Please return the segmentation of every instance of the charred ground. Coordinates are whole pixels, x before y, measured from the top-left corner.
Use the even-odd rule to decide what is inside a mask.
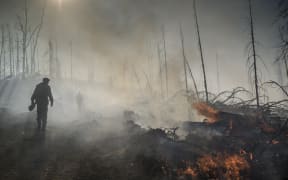
[[[214,110],[219,113],[217,121],[212,123],[206,122],[187,122],[179,123],[179,128],[163,128],[151,129],[143,128],[135,123],[134,112],[130,111],[123,113],[123,117],[119,117],[118,122],[121,128],[117,130],[103,130],[102,121],[108,121],[106,117],[98,117],[74,122],[60,126],[51,124],[46,133],[36,131],[32,113],[13,115],[3,108],[1,112],[0,131],[1,144],[0,153],[1,160],[0,169],[0,179],[85,179],[196,179],[282,179],[287,178],[288,155],[287,150],[287,122],[280,124],[271,123],[263,125],[256,116],[243,116]],[[184,138],[176,133],[182,130],[189,134]],[[242,123],[254,120],[255,123]],[[209,109],[213,108],[205,104]]]

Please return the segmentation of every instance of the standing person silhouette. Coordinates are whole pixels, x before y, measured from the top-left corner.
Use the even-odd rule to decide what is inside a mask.
[[[83,100],[83,96],[80,91],[79,91],[76,97],[76,99],[78,110],[79,112],[83,112],[84,107]]]
[[[51,108],[53,105],[53,98],[50,86],[48,85],[50,80],[51,79],[45,78],[43,78],[43,81],[36,86],[32,96],[31,97],[31,103],[32,105],[35,104],[37,105],[37,123],[39,131],[40,129],[44,131],[46,130],[47,119],[47,115],[49,102],[50,101]]]

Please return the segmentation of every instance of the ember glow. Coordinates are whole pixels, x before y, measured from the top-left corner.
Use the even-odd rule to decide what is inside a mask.
[[[194,163],[189,162],[184,170],[179,168],[178,172],[178,176],[183,176],[204,179],[239,179],[245,179],[245,173],[249,173],[250,165],[246,158],[249,159],[249,157],[245,155],[232,154],[220,153],[215,154],[217,155],[206,154],[198,158],[194,164],[195,165],[190,165]]]
[[[197,163],[200,173],[201,173],[208,178],[222,177],[225,179],[240,179],[242,178],[240,172],[244,172],[249,170],[250,166],[247,160],[243,157],[239,155],[235,154],[230,155],[224,154],[218,154],[216,155],[206,155],[198,159]]]
[[[216,123],[214,122],[218,121],[218,115],[219,111],[215,109],[206,103],[202,102],[198,102],[200,103],[195,103],[193,104],[193,108],[197,110],[198,114],[203,116],[207,118],[207,122],[210,123]]]
[[[179,177],[180,176],[184,176],[182,175],[186,176],[193,177],[197,176],[197,173],[195,169],[194,169],[190,166],[187,167],[187,168],[183,170],[184,169],[179,169],[177,172]]]

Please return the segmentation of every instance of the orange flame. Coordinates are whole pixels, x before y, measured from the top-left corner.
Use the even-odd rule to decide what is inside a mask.
[[[248,163],[243,157],[237,155],[233,155],[228,157],[227,157],[224,162],[225,169],[227,170],[225,175],[227,179],[233,179],[233,177],[240,177],[240,173],[241,171],[249,168],[249,164]]]
[[[202,157],[197,160],[197,164],[199,171],[200,174],[204,174],[208,176],[206,177],[212,178],[216,178],[223,177],[226,179],[241,179],[241,172],[249,169],[250,168],[249,164],[245,158],[239,155],[235,154],[231,155],[226,155],[218,154],[214,156],[210,155],[206,155]]]
[[[196,171],[192,169],[193,168],[189,166],[186,170],[183,171],[184,176],[185,175],[192,176],[192,177],[197,176],[197,175]]]
[[[197,111],[199,115],[202,115],[206,117],[207,118],[207,122],[210,123],[214,123],[218,121],[218,115],[219,111],[215,109],[206,103],[202,102],[198,102],[200,103],[194,103],[193,106]]]

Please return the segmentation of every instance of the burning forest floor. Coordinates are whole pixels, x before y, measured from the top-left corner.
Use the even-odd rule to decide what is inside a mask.
[[[122,128],[107,130],[101,122],[110,120],[103,117],[97,117],[93,119],[82,120],[60,125],[50,122],[46,132],[35,131],[35,123],[33,114],[27,113],[12,116],[6,109],[1,109],[0,136],[1,141],[0,150],[0,179],[42,180],[66,180],[76,179],[83,180],[99,179],[124,180],[135,179],[152,180],[169,179],[173,180],[200,179],[288,179],[288,140],[287,121],[282,121],[281,125],[258,123],[247,123],[242,121],[253,122],[253,118],[235,114],[213,111],[211,113],[217,113],[217,118],[222,119],[215,122],[181,122],[177,128],[167,129],[161,129],[143,128],[135,123],[132,111],[126,111],[120,119],[115,118],[116,126]],[[176,132],[184,131],[188,134],[182,139]],[[204,111],[201,104],[197,107],[201,113],[207,113],[210,107]]]

